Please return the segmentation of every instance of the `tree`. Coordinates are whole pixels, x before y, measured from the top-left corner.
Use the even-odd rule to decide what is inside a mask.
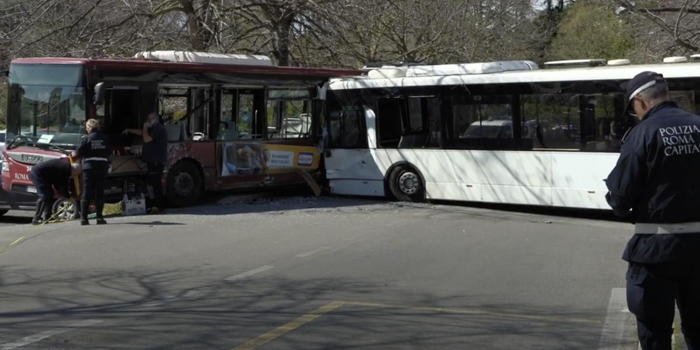
[[[639,42],[637,56],[640,60],[658,62],[663,56],[696,54],[700,49],[700,2],[687,0],[609,0],[609,2],[618,8],[618,12],[629,24],[634,29],[635,39]]]
[[[600,58],[607,59],[626,58],[635,47],[633,39],[630,35],[625,23],[618,18],[612,9],[594,1],[586,2],[579,1],[573,4],[566,9],[556,36],[552,39],[551,46],[547,49],[546,58],[552,60],[590,58]]]
[[[530,0],[495,0],[489,1],[467,0],[388,0],[384,1],[362,0],[339,0],[327,4],[322,12],[309,19],[315,26],[299,38],[298,54],[305,63],[319,56],[327,62],[343,65],[357,66],[370,62],[448,63],[526,57],[532,52],[529,37],[536,36],[530,23],[535,14]]]

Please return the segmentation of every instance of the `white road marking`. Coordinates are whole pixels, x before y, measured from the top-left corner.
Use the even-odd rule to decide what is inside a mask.
[[[305,258],[317,253],[321,252],[328,249],[328,247],[320,247],[320,248],[296,255],[296,257],[301,258]]]
[[[227,281],[235,281],[247,278],[256,274],[261,273],[274,268],[275,267],[270,265],[266,265],[248,271],[243,273],[232,276],[225,279]]]
[[[626,288],[614,288],[611,292],[608,309],[599,344],[599,350],[618,350],[629,349],[630,345],[634,347],[636,339],[630,335],[636,333],[632,331],[636,321],[634,315],[631,314],[627,308],[626,297]]]
[[[56,335],[74,330],[78,328],[82,328],[90,326],[99,323],[103,322],[103,320],[90,319],[72,324],[62,327],[35,334],[18,340],[14,342],[0,345],[0,350],[9,350],[14,349],[38,342],[45,339]]]
[[[150,302],[143,305],[145,307],[154,307],[163,305],[167,303],[183,299],[191,298],[199,294],[199,292],[190,290],[191,291],[187,291],[184,295],[180,296],[169,296],[162,299]]]

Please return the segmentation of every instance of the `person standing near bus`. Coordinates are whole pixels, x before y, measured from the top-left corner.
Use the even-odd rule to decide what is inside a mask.
[[[85,125],[87,135],[83,136],[81,143],[77,150],[73,153],[73,157],[82,159],[83,183],[83,188],[80,206],[81,226],[89,225],[88,216],[90,201],[94,201],[96,214],[96,224],[101,225],[106,224],[103,215],[105,200],[104,192],[105,182],[109,172],[109,162],[110,150],[106,139],[100,131],[100,125],[98,121],[94,119],[89,119]]]
[[[135,129],[128,129],[124,130],[124,134],[132,134],[142,136],[144,144],[143,145],[142,159],[146,162],[148,175],[147,184],[152,195],[152,200],[151,211],[156,213],[164,209],[162,182],[163,172],[168,159],[167,136],[167,132],[160,120],[158,114],[154,112],[149,114],[141,130]]]
[[[670,101],[668,85],[662,75],[652,72],[643,72],[633,78],[626,87],[627,107],[640,121],[624,138],[620,156],[616,166],[606,180],[609,191],[606,197],[617,216],[629,218],[636,226],[634,235],[627,244],[623,257],[629,264],[627,275],[627,300],[629,309],[636,317],[641,348],[645,350],[671,350],[672,344],[673,325],[676,302],[682,319],[682,330],[689,349],[700,350],[700,223],[698,219],[700,212],[700,116],[683,111],[675,103]]]
[[[54,201],[54,191],[64,198],[70,198],[70,186],[69,182],[71,178],[78,175],[81,171],[79,164],[72,164],[64,159],[51,159],[37,164],[32,167],[29,176],[37,191],[38,196],[35,213],[32,222],[33,226],[46,222],[51,218]]]

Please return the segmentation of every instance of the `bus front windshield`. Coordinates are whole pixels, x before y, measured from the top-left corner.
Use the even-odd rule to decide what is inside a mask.
[[[8,142],[16,136],[20,136],[22,144],[31,143],[35,146],[44,145],[51,145],[67,148],[76,148],[84,131],[84,124],[86,117],[86,93],[83,84],[83,66],[77,65],[12,64],[10,68],[10,75],[9,80],[11,92],[9,101],[8,128]]]

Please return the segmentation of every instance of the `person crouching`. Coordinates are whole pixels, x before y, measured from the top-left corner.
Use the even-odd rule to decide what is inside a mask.
[[[53,159],[42,162],[32,167],[29,176],[34,185],[37,190],[38,198],[32,224],[37,225],[49,221],[52,215],[52,208],[55,200],[54,195],[54,189],[62,198],[71,198],[69,187],[71,178],[80,174],[81,168],[79,164],[72,164],[66,159]]]

